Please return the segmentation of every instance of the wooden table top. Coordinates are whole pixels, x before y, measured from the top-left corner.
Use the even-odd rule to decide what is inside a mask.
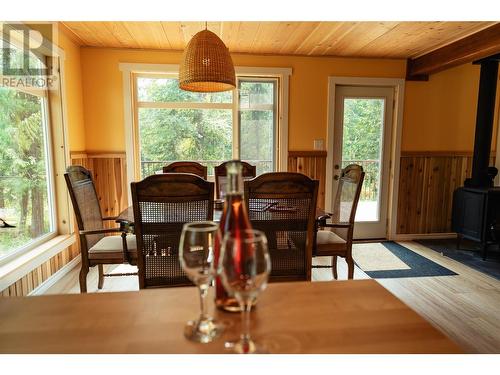
[[[223,341],[237,338],[240,331],[240,314],[215,311],[213,315],[227,326],[220,339],[208,344],[193,343],[184,338],[183,329],[186,321],[197,317],[199,310],[197,290],[193,287],[113,293],[102,293],[75,295],[58,295],[0,299],[0,353],[225,353]],[[460,353],[461,348],[373,280],[349,280],[351,281],[273,283],[261,295],[257,306],[252,312],[252,335],[256,341],[265,344],[271,353]]]

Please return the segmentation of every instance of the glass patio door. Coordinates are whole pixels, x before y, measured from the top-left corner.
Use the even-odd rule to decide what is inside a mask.
[[[355,218],[356,222],[354,236],[358,239],[385,238],[387,231],[387,208],[389,177],[390,145],[392,124],[393,98],[393,88],[386,87],[358,86],[337,86],[335,92],[334,154],[333,159],[334,171],[333,194],[335,194],[341,169],[350,164],[358,164],[362,166],[365,173],[365,177]]]

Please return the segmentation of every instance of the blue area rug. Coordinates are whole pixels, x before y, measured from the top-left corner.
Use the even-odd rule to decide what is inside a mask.
[[[489,249],[487,259],[483,260],[479,245],[477,243],[464,239],[462,242],[460,249],[456,249],[456,239],[438,239],[436,240],[423,240],[415,241],[441,254],[481,272],[500,280],[500,252],[497,248],[493,247]]]
[[[374,279],[391,278],[427,277],[444,276],[450,276],[457,275],[456,273],[436,263],[393,241],[385,241],[380,243],[391,252],[409,267],[409,269],[381,270],[373,271],[364,271],[369,276]]]

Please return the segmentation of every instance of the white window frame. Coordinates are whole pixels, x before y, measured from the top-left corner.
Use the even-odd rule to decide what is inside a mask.
[[[56,57],[54,71],[58,72],[57,88],[46,91],[45,110],[47,117],[47,126],[44,130],[48,133],[47,140],[47,148],[51,151],[48,158],[49,176],[49,197],[52,201],[53,212],[52,216],[54,231],[42,236],[26,245],[7,255],[0,260],[0,291],[4,289],[75,242],[75,236],[72,235],[74,226],[71,207],[64,177],[66,167],[70,165],[70,158],[68,145],[67,118],[67,108],[64,65],[65,55],[64,51],[55,44],[46,49],[47,53],[52,52]],[[22,45],[16,39],[10,41],[19,47]],[[29,89],[28,93],[33,94]]]
[[[46,174],[48,178],[47,183],[47,194],[48,204],[50,208],[49,213],[51,230],[47,233],[43,234],[35,239],[33,239],[26,244],[15,249],[0,258],[0,265],[6,263],[10,260],[17,257],[47,241],[53,238],[57,235],[56,220],[56,207],[54,189],[54,183],[52,155],[53,155],[52,144],[51,125],[47,90],[40,91],[38,90],[15,89],[16,91],[37,97],[41,99],[42,124],[44,137],[44,153],[46,153]]]
[[[136,109],[134,105],[134,75],[140,75],[157,74],[178,76],[179,64],[150,64],[120,63],[119,68],[122,73],[123,86],[124,114],[127,172],[127,186],[129,202],[131,201],[130,183],[136,181],[140,178],[140,157],[138,147]],[[288,161],[288,115],[289,93],[289,78],[292,73],[292,68],[252,67],[236,66],[235,70],[236,76],[248,77],[279,78],[278,91],[278,124],[279,132],[277,141],[278,171],[287,171]],[[233,103],[229,104],[233,107],[233,121],[238,121],[238,95],[233,90]],[[239,142],[235,141],[238,136],[233,130],[233,153],[238,154]],[[239,130],[239,124],[232,129]],[[212,103],[209,108],[215,108]]]

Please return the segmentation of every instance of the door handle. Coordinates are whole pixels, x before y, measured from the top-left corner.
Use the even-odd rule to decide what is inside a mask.
[[[334,180],[338,180],[339,179],[339,175],[334,175]]]
[[[334,169],[337,170],[341,167],[337,164],[335,166],[334,164]]]

